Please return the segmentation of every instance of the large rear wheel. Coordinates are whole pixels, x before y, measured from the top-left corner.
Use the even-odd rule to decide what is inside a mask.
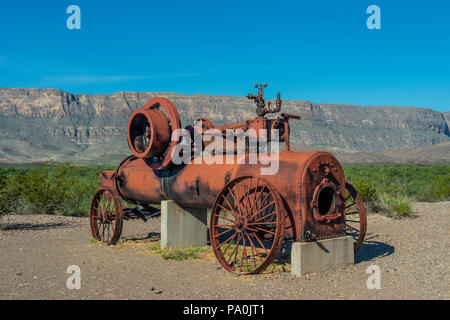
[[[280,250],[284,236],[285,212],[282,201],[277,191],[264,178],[245,176],[236,179],[227,184],[217,197],[212,210],[210,225],[210,237],[212,247],[218,261],[224,269],[232,273],[245,274],[254,274],[262,272],[267,266],[271,264]]]
[[[349,235],[353,237],[354,241],[354,252],[356,253],[359,249],[363,243],[366,234],[367,222],[366,211],[363,203],[360,198],[358,193],[354,187],[350,183],[346,182],[345,221],[346,225],[345,228],[345,232]]]

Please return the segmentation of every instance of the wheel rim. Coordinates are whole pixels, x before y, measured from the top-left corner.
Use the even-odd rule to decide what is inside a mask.
[[[276,191],[268,182],[261,178],[249,177],[242,177],[232,181],[221,191],[216,200],[212,210],[210,226],[210,237],[212,247],[217,259],[224,269],[230,272],[241,274],[252,274],[259,273],[271,264],[281,247],[284,235],[285,211],[280,197]]]
[[[346,186],[345,217],[345,233],[353,237],[354,241],[354,252],[357,252],[364,241],[366,233],[367,224],[366,211],[362,201],[361,201],[358,193],[354,187],[350,183],[346,182]]]
[[[121,234],[123,221],[122,208],[118,195],[113,191],[106,189],[100,189],[94,196],[91,206],[90,215],[90,223],[92,236],[97,240],[107,243],[109,245],[114,245],[119,239]]]

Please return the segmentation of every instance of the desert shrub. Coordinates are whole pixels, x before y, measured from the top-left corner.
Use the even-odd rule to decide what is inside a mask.
[[[428,165],[422,165],[359,165],[345,166],[344,169],[346,179],[355,184],[361,180],[373,186],[381,192],[406,195],[418,201],[434,202],[437,201],[446,201],[450,200],[450,165],[446,164]]]
[[[0,214],[16,211],[34,213],[60,214],[67,215],[84,216],[88,215],[91,202],[94,193],[99,187],[99,171],[114,169],[96,166],[86,167],[80,167],[69,164],[71,163],[57,164],[51,161],[40,167],[34,168],[0,168]]]
[[[0,216],[14,212],[18,210],[22,206],[21,191],[16,184],[15,185],[12,177],[6,174],[0,173]]]
[[[392,218],[412,217],[414,216],[412,204],[412,200],[410,197],[403,195],[395,195],[384,192],[379,194],[379,199],[384,212],[389,216],[394,217]]]
[[[25,176],[17,176],[16,180],[23,185],[22,195],[24,200],[30,207],[29,209],[34,213],[44,213],[49,214],[64,213],[79,205],[79,197],[76,192],[79,186],[79,180],[77,176],[80,169],[68,163],[62,164],[55,164],[51,161],[38,168],[30,169]]]
[[[358,192],[360,198],[363,202],[366,207],[369,211],[378,212],[380,211],[380,206],[378,196],[378,192],[377,185],[370,182],[361,178],[357,178],[350,182],[354,185],[354,186]]]
[[[104,170],[110,170],[115,169],[110,167],[91,166],[82,167],[71,165],[70,163],[56,164],[51,161],[40,167],[34,168],[0,168],[0,174],[6,182],[2,185],[8,185],[8,195],[10,199],[12,194],[19,198],[15,209],[21,212],[38,213],[50,213],[67,215],[84,216],[88,215],[91,202],[94,193],[99,187],[99,171]]]
[[[419,201],[431,202],[440,201],[446,201],[450,200],[450,165],[362,165],[348,166],[344,167],[346,179],[352,183],[358,191],[362,200],[369,211],[378,212],[384,212],[388,215],[394,217],[402,217],[413,216],[412,201]]]

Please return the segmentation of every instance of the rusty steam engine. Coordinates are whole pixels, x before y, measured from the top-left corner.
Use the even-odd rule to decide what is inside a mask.
[[[289,119],[301,119],[295,115],[284,113],[273,119],[266,118],[267,114],[280,112],[282,104],[279,92],[273,110],[270,102],[266,102],[263,95],[265,84],[254,86],[259,90],[257,95],[250,94],[246,97],[255,101],[257,117],[241,123],[216,126],[208,118],[197,119],[201,125],[182,128],[179,114],[172,101],[161,97],[152,98],[140,109],[133,112],[129,120],[127,138],[132,155],[123,160],[115,171],[100,171],[101,186],[94,196],[90,212],[90,224],[93,237],[110,245],[115,244],[120,237],[124,220],[139,218],[145,220],[160,214],[160,209],[153,206],[164,200],[173,200],[182,207],[211,208],[209,227],[210,243],[219,263],[228,271],[246,274],[259,273],[272,263],[287,242],[300,242],[339,237],[350,234],[354,239],[354,251],[358,250],[364,240],[366,229],[366,218],[365,209],[354,187],[346,181],[342,167],[336,158],[326,151],[310,152],[294,152],[290,150],[289,135]],[[235,149],[232,153],[215,151],[205,157],[204,152],[208,146],[208,141],[197,146],[191,141],[189,163],[174,163],[173,158],[183,140],[172,134],[183,129],[192,137],[196,134],[204,136],[212,129],[224,136],[231,131],[238,131],[247,137],[241,151]],[[247,132],[254,132],[265,141],[271,141],[274,129],[278,130],[278,141],[284,143],[284,150],[278,153],[278,170],[275,174],[261,175],[262,164],[248,161],[251,156],[261,151],[249,147]],[[234,146],[238,139],[233,139]]]

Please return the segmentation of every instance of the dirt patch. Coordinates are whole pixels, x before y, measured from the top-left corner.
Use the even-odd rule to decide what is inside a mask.
[[[449,299],[450,294],[449,239],[450,202],[435,203],[419,203],[414,206],[418,218],[397,220],[375,214],[369,214],[367,240],[355,257],[355,265],[297,278],[289,273],[289,261],[280,262],[263,274],[250,276],[235,276],[223,270],[210,252],[199,259],[175,260],[163,258],[148,248],[159,241],[160,221],[158,217],[145,223],[140,221],[125,221],[122,239],[116,246],[108,247],[91,240],[88,218],[80,218],[44,215],[9,216],[2,219],[7,230],[0,230],[0,248],[2,259],[0,275],[0,299]],[[67,268],[71,265],[78,265],[81,270],[81,290],[70,290],[66,288]],[[381,272],[381,290],[367,290],[366,282],[369,275],[366,271],[371,264],[379,265]]]

